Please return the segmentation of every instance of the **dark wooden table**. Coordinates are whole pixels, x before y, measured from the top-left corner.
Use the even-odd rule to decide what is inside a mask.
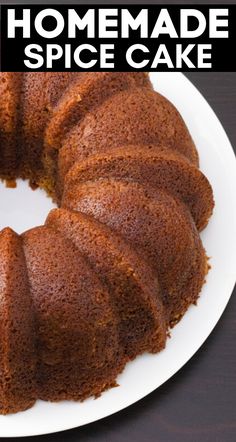
[[[160,388],[138,403],[119,413],[88,426],[57,434],[26,439],[41,442],[72,442],[79,441],[88,442],[92,441],[101,442],[193,442],[236,442],[236,296],[232,295],[231,299],[220,321],[211,335],[203,346],[181,371]],[[218,115],[233,145],[236,146],[236,74],[222,73],[192,73],[187,75],[204,95]]]

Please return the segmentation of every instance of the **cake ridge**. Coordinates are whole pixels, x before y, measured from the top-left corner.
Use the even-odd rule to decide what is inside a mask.
[[[45,143],[46,147],[59,149],[62,140],[73,126],[78,123],[79,119],[83,118],[87,112],[96,107],[107,98],[112,96],[118,92],[134,86],[140,84],[151,88],[151,84],[147,75],[138,73],[135,75],[134,73],[104,72],[100,72],[96,73],[82,73],[81,75],[71,88],[67,90],[58,103],[54,111],[45,133]]]
[[[108,154],[93,155],[81,163],[77,161],[69,170],[66,175],[66,183],[62,191],[62,204],[69,192],[73,192],[73,188],[78,186],[85,181],[92,181],[96,176],[96,180],[107,177],[122,179],[128,179],[152,186],[157,189],[161,188],[166,190],[178,197],[188,205],[199,231],[205,227],[212,212],[214,204],[212,190],[210,185],[207,179],[197,167],[184,160],[184,158],[174,153],[156,152],[133,149],[121,150],[117,149]],[[101,164],[101,171],[98,169]]]
[[[0,288],[1,295],[0,312],[1,319],[0,324],[0,370],[1,374],[0,379],[0,414],[6,414],[13,413],[27,409],[33,405],[37,398],[37,387],[35,382],[36,362],[35,335],[32,304],[30,294],[28,280],[26,272],[26,265],[23,252],[21,239],[11,228],[5,228],[0,233],[0,251],[1,255],[0,266],[1,283]]]
[[[154,352],[161,350],[165,343],[165,321],[162,319],[164,312],[162,304],[159,298],[159,286],[157,277],[143,260],[139,258],[134,251],[121,238],[116,236],[113,231],[93,218],[83,213],[70,211],[63,209],[56,209],[51,211],[46,221],[46,225],[50,226],[60,232],[67,238],[69,238],[85,257],[88,261],[97,275],[107,286],[119,321],[121,320],[119,328],[124,328],[125,332],[121,330],[121,345],[126,348],[129,357],[135,357],[141,350]],[[149,310],[156,322],[157,331],[153,332],[153,327],[149,324],[149,331],[142,330],[141,337],[139,332],[137,341],[137,320],[139,323],[139,328],[141,328],[142,311],[145,307],[148,302]],[[158,333],[159,328],[161,331],[156,342],[153,339],[153,333]],[[147,311],[144,318],[148,317]],[[146,318],[145,323],[147,327]]]
[[[189,266],[194,266],[194,257],[200,247],[199,236],[189,212],[182,203],[163,191],[156,192],[151,186],[144,186],[133,181],[121,181],[117,179],[108,179],[104,178],[99,181],[86,182],[77,187],[62,200],[62,207],[72,210],[79,211],[94,217],[102,223],[107,225],[126,239],[136,250],[140,251],[157,272],[159,277],[169,281],[162,286],[164,303],[167,299],[166,308],[168,304],[168,298],[174,287],[178,287],[179,279],[182,283],[189,274]],[[177,289],[177,298],[181,302],[180,295]],[[178,301],[174,306],[177,310]],[[196,276],[198,271],[195,268]]]
[[[127,144],[163,144],[178,151],[187,157],[191,162],[197,166],[199,165],[198,153],[190,134],[186,127],[182,118],[175,107],[161,95],[151,89],[140,87],[135,87],[117,93],[114,97],[107,98],[97,109],[86,114],[80,124],[74,126],[65,137],[64,144],[73,149],[78,147],[79,160],[84,160],[84,155],[88,156],[98,152],[105,146],[111,148]]]

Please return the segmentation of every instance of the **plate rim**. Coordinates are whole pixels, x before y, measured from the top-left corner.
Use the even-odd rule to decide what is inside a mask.
[[[11,437],[25,437],[42,435],[55,433],[65,431],[92,423],[117,413],[134,404],[145,397],[149,394],[154,391],[166,382],[172,377],[179,372],[179,371],[199,350],[208,338],[219,321],[229,301],[233,291],[236,280],[236,267],[235,269],[235,273],[231,280],[227,282],[227,286],[225,290],[224,301],[204,338],[199,345],[197,344],[192,350],[181,363],[177,369],[173,369],[173,373],[156,386],[153,386],[146,389],[145,394],[140,391],[140,394],[136,396],[135,400],[129,400],[124,404],[117,407],[113,405],[112,411],[107,409],[105,413],[104,410],[100,415],[86,422],[73,425],[68,425],[60,423],[56,425],[54,429],[45,427],[43,430],[37,429],[33,431],[17,431],[13,428],[12,421],[9,426],[9,433],[4,432],[2,433],[0,424],[0,437],[10,438]],[[224,128],[222,125],[215,112],[199,90],[184,74],[175,72],[173,73],[165,73],[166,76],[171,74],[177,76],[187,82],[193,89],[195,94],[200,95],[201,100],[210,112],[215,121],[222,132],[222,136],[224,136],[225,142],[223,151],[228,153],[226,161],[230,163],[230,175],[234,175],[236,178],[236,157],[233,148]],[[150,76],[164,74],[159,72],[157,73],[152,73]],[[236,180],[233,186],[236,192]],[[16,415],[10,415],[13,419]],[[236,241],[235,243],[235,252],[236,250]],[[236,202],[235,204],[235,212],[236,210]],[[26,420],[26,428],[27,426],[27,418]],[[9,417],[2,417],[6,419]]]

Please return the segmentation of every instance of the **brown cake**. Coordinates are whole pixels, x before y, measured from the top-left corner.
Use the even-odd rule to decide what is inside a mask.
[[[133,88],[119,93],[109,98],[96,110],[87,114],[80,125],[75,125],[65,138],[62,144],[62,151],[65,150],[64,159],[67,159],[67,171],[75,160],[81,161],[92,154],[103,152],[108,152],[115,147],[125,146],[129,144],[137,146],[140,145],[161,144],[185,155],[193,164],[198,165],[198,155],[191,137],[179,113],[171,103],[158,93],[146,88]]]
[[[19,122],[18,116],[20,101],[20,88],[21,78],[19,73],[1,73],[0,76],[0,133],[0,169],[1,177],[9,180],[17,175],[18,153],[16,147],[17,138],[18,120]]]
[[[157,189],[163,189],[181,199],[188,207],[196,224],[198,229],[201,230],[205,227],[212,212],[212,190],[208,181],[198,168],[195,167],[178,154],[165,150],[161,151],[158,147],[150,148],[135,146],[126,146],[125,148],[112,150],[106,154],[95,155],[82,162],[76,162],[67,173],[65,185],[63,185],[63,179],[59,181],[59,195],[63,194],[64,200],[67,194],[73,194],[74,190],[81,183],[94,180],[98,181],[103,178],[115,178],[136,181],[146,185],[150,185]]]
[[[106,389],[116,385],[117,376],[123,369],[126,363],[144,352],[156,353],[164,348],[169,330],[183,315],[189,306],[197,301],[208,269],[206,255],[198,233],[207,223],[214,206],[211,185],[198,168],[198,154],[184,121],[171,103],[153,90],[147,73],[68,73],[0,73],[0,178],[5,179],[27,178],[32,185],[44,188],[57,202],[59,208],[50,212],[44,226],[40,226],[18,235],[8,228],[0,232],[0,288],[1,292],[0,321],[0,414],[6,414],[27,409],[39,398],[54,401],[65,399],[82,400],[90,396],[98,396]]]
[[[97,219],[102,223],[106,224],[123,237],[142,255],[157,273],[163,296],[163,301],[167,311],[169,323],[173,321],[185,311],[184,305],[189,296],[198,296],[198,290],[189,294],[189,281],[193,276],[197,287],[202,286],[206,272],[205,266],[196,265],[197,256],[200,252],[204,262],[204,253],[194,224],[185,206],[161,190],[157,192],[153,189],[131,181],[121,181],[114,179],[103,179],[98,181],[90,181],[75,187],[73,193],[66,194],[62,202],[62,206],[67,208],[85,213]]]
[[[1,286],[0,319],[0,414],[12,413],[26,409],[33,405],[38,396],[37,394],[35,378],[36,370],[36,338],[33,306],[27,274],[26,264],[22,244],[22,239],[9,228],[5,228],[0,233],[0,280]]]
[[[50,121],[51,114],[58,100],[63,92],[80,75],[76,73],[40,73],[28,72],[21,75],[21,98],[20,105],[21,115],[20,140],[18,140],[18,147],[20,142],[20,173],[22,177],[30,177],[32,184],[36,184],[45,177],[42,161],[42,156],[44,141],[44,132],[48,122]]]
[[[93,270],[109,289],[113,309],[118,322],[118,330],[120,338],[120,344],[130,358],[135,356],[141,351],[157,352],[164,347],[166,335],[166,322],[165,313],[160,298],[160,290],[156,273],[128,246],[124,240],[105,225],[99,222],[93,217],[88,216],[83,213],[60,209],[51,210],[46,222],[46,225],[59,232],[76,246],[89,262]]]
[[[122,349],[119,344],[118,336],[117,319],[112,309],[107,288],[103,285],[72,243],[51,228],[42,226],[23,233],[23,246],[27,264],[28,276],[36,321],[37,349],[37,371],[36,375],[39,397],[48,400],[73,399],[84,399],[88,393],[97,395],[112,384],[118,373],[122,370],[125,360]]]

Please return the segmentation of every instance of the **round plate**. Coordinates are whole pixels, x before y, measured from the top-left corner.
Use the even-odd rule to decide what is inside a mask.
[[[90,423],[119,411],[139,400],[160,386],[178,371],[193,355],[203,343],[215,326],[226,306],[232,292],[236,276],[236,163],[232,148],[222,126],[211,108],[200,93],[182,73],[155,73],[151,75],[155,89],[167,97],[176,105],[186,122],[197,146],[200,156],[201,169],[209,179],[213,187],[216,206],[209,224],[202,235],[203,242],[210,260],[211,268],[197,306],[191,307],[180,323],[172,330],[172,337],[168,340],[166,349],[157,355],[143,355],[127,365],[126,369],[118,379],[120,386],[106,392],[98,399],[89,399],[83,403],[63,402],[55,404],[38,401],[33,408],[25,412],[4,417],[0,415],[0,437],[28,436],[44,434],[69,429]],[[15,226],[17,231],[22,229]],[[1,192],[1,199],[5,194]]]

